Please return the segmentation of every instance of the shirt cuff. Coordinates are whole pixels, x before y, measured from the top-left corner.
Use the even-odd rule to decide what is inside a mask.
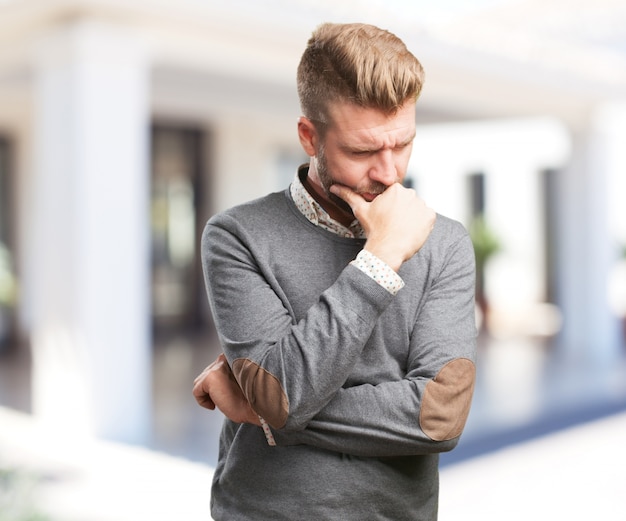
[[[401,277],[388,265],[370,252],[366,250],[361,250],[355,259],[350,263],[369,276],[380,285],[394,296],[405,284]]]
[[[268,445],[272,446],[276,446],[276,443],[272,432],[269,425],[267,423],[260,415],[258,417],[260,421],[262,429],[263,429]]]

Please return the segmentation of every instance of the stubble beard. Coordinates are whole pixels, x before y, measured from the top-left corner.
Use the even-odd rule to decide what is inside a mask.
[[[338,184],[333,178],[329,171],[325,154],[325,148],[323,144],[320,144],[316,158],[316,171],[321,184],[324,191],[329,200],[341,210],[354,216],[352,209],[348,203],[330,191],[330,187],[334,184]],[[358,190],[353,187],[348,187],[359,193],[381,194],[388,187],[381,183],[375,182],[368,186],[366,190]]]
[[[316,171],[324,192],[330,201],[341,210],[353,216],[354,215],[352,209],[348,203],[331,192],[330,193],[330,188],[333,184],[337,184],[329,172],[325,154],[325,148],[323,144],[320,144],[315,161],[316,159]]]

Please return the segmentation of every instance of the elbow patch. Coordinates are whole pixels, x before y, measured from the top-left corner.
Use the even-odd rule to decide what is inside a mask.
[[[253,409],[273,428],[280,429],[286,424],[288,415],[288,399],[278,379],[273,375],[249,359],[236,359],[232,365],[233,374],[241,387],[243,392]]]
[[[475,365],[470,359],[460,358],[448,362],[430,382],[425,387],[419,419],[421,430],[434,441],[446,441],[459,436],[463,429],[469,413],[475,382]]]

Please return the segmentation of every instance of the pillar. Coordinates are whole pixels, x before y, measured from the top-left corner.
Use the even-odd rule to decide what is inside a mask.
[[[615,123],[610,105],[595,109],[589,118],[585,127],[572,129],[572,156],[569,165],[557,173],[556,183],[557,227],[555,250],[557,300],[563,312],[564,322],[558,345],[562,355],[568,359],[587,364],[591,367],[608,367],[621,356],[618,317],[611,311],[608,293],[609,275],[617,257],[616,243],[611,229],[609,203],[617,148],[623,137]],[[621,126],[626,124],[625,118]]]
[[[68,432],[80,432],[120,442],[143,443],[149,438],[151,418],[151,352],[149,296],[150,264],[149,260],[148,91],[149,74],[147,56],[134,36],[119,28],[88,20],[75,20],[47,35],[37,46],[34,80],[34,150],[35,156],[30,273],[33,278],[32,302],[33,414]]]

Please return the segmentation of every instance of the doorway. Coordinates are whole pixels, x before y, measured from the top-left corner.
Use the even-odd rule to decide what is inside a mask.
[[[206,321],[201,299],[205,297],[198,251],[199,239],[202,228],[203,190],[203,152],[205,136],[202,130],[195,128],[158,124],[152,126],[151,241],[152,275],[151,302],[153,328],[156,334],[162,333],[188,331],[201,327]]]

